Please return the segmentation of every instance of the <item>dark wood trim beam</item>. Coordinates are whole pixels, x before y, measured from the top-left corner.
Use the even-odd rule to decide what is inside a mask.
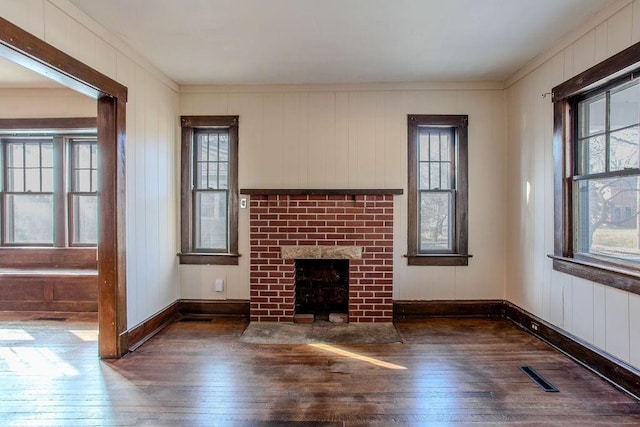
[[[180,318],[180,314],[178,310],[178,301],[176,301],[147,320],[132,328],[128,332],[128,351],[134,351],[166,327]]]
[[[577,258],[563,257],[549,255],[553,260],[553,268],[558,271],[602,284],[636,294],[640,295],[640,275],[632,273],[632,270],[616,268],[606,264],[592,263],[588,261]]]
[[[435,301],[394,301],[393,306],[394,320],[414,318],[435,317],[502,317],[504,309],[504,301],[500,300],[439,300]]]
[[[337,195],[335,196],[344,195],[403,195],[403,189],[268,189],[246,188],[244,189],[240,189],[240,194],[251,195],[284,195],[293,196],[316,195]]]
[[[637,43],[586,70],[572,78],[553,88],[552,93],[554,102],[562,100],[591,87],[606,83],[607,80],[616,78],[619,73],[629,71],[636,66],[640,66],[640,43]]]
[[[204,254],[194,253],[180,253],[178,255],[180,264],[207,265],[238,265],[239,254],[222,254],[208,253]]]
[[[509,320],[566,355],[619,388],[635,397],[640,399],[640,371],[571,334],[558,328],[531,314],[509,302],[505,302],[505,317]],[[534,324],[536,329],[533,329]]]
[[[90,130],[95,130],[97,127],[97,117],[75,117],[73,118],[8,118],[0,119],[0,130],[67,130],[71,129]]]
[[[211,300],[201,300],[183,299],[178,301],[178,309],[182,318],[210,319],[216,317],[224,316],[243,317],[248,319],[250,314],[250,304],[248,300],[223,300],[219,301]]]
[[[99,353],[101,358],[117,358],[127,352],[123,334],[127,328],[126,314],[125,227],[125,134],[126,124],[125,103],[108,96],[101,96],[98,100],[98,135],[99,167],[101,174],[100,185],[98,190],[101,219],[99,223],[98,265],[99,277],[99,328],[100,332]]]
[[[460,254],[428,254],[423,255],[404,255],[407,259],[407,265],[412,266],[467,266],[472,255],[468,254],[464,255]]]
[[[21,247],[19,248],[5,247],[0,249],[0,264],[1,268],[32,269],[97,269],[97,248],[37,248]]]
[[[181,116],[181,126],[184,128],[195,128],[218,127],[237,127],[239,122],[238,116]]]
[[[95,98],[102,94],[117,98],[123,102],[127,102],[127,88],[114,80],[88,66],[27,32],[0,16],[0,55],[12,61],[24,66],[66,86]]]

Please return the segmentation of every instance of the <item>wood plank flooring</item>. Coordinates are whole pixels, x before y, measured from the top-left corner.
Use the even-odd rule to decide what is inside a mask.
[[[303,345],[260,345],[239,343],[238,339],[247,324],[245,320],[231,319],[175,323],[136,351],[112,363],[97,359],[96,318],[74,317],[67,321],[37,320],[38,316],[18,318],[0,314],[0,426],[80,426],[371,426],[476,425],[640,425],[640,403],[503,319],[427,319],[396,324],[404,344],[323,346]],[[531,366],[561,391],[546,394],[518,369],[519,365]]]

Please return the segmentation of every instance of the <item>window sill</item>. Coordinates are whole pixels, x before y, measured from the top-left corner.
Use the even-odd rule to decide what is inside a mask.
[[[203,265],[238,265],[239,254],[225,253],[179,253],[178,255],[180,264]]]
[[[407,265],[412,266],[468,266],[468,259],[472,257],[472,255],[466,254],[420,254],[418,255],[404,255],[407,259]]]
[[[580,259],[551,255],[547,256],[553,260],[553,269],[567,274],[589,280],[608,286],[627,291],[636,294],[640,294],[640,272],[613,266]]]

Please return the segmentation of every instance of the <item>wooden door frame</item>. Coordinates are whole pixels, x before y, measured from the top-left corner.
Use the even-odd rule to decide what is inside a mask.
[[[127,88],[6,20],[0,16],[0,55],[82,93],[97,99],[97,130],[99,151],[98,226],[98,304],[99,356],[106,359],[117,358],[124,354],[128,347],[126,311],[125,217],[125,156]]]

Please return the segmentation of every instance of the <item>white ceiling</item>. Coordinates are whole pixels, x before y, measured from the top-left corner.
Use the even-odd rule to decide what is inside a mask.
[[[121,38],[178,84],[231,84],[336,83],[505,80],[532,59],[614,0],[130,0],[71,0],[76,6]]]

